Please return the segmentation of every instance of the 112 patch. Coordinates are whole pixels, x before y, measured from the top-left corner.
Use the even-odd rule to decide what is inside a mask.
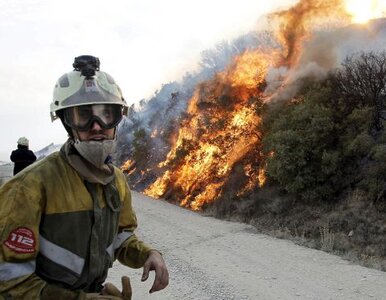
[[[14,252],[20,254],[30,253],[34,253],[35,251],[36,240],[33,232],[29,228],[23,227],[19,227],[11,231],[7,239],[4,243],[4,245]]]

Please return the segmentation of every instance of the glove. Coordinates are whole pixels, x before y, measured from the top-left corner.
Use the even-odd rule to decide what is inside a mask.
[[[125,276],[124,275],[121,279],[122,283],[122,292],[119,291],[117,287],[110,283],[106,283],[101,293],[103,295],[110,296],[114,296],[114,298],[105,298],[108,299],[116,299],[131,300],[132,294],[132,290],[129,277]],[[96,298],[99,299],[105,299],[103,298]]]

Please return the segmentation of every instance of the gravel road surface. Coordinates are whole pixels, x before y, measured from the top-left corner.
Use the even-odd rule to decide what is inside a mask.
[[[150,276],[147,282],[140,282],[142,269],[133,270],[116,263],[109,273],[108,281],[113,282],[120,287],[120,277],[126,275],[130,276],[133,289],[133,300],[144,300],[148,299],[171,300],[193,299],[197,300],[216,299],[264,300],[279,299],[356,299],[360,300],[371,299],[386,299],[386,273],[356,265],[324,252],[296,245],[289,241],[277,239],[257,233],[253,227],[245,224],[223,221],[201,215],[160,200],[154,200],[138,193],[133,192],[133,203],[139,222],[138,236],[162,252],[169,268],[170,278],[169,286],[165,290],[151,294],[148,293],[155,275]]]

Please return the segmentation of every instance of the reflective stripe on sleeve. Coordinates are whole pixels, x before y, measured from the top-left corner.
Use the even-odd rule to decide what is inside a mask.
[[[44,237],[40,236],[40,253],[52,261],[71,270],[79,275],[81,274],[84,266],[85,260],[81,257],[64,248],[61,247],[45,239]]]
[[[133,233],[129,231],[124,231],[120,233],[119,233],[114,240],[113,246],[114,244],[114,250],[118,249],[125,241],[133,235]]]
[[[22,263],[0,263],[0,281],[6,281],[23,276],[28,275],[29,275],[35,272],[35,268],[36,264],[34,259],[33,261]]]
[[[128,231],[124,231],[118,234],[117,234],[114,240],[114,241],[106,250],[111,257],[113,257],[113,252],[117,249],[129,238],[133,235],[133,233]]]

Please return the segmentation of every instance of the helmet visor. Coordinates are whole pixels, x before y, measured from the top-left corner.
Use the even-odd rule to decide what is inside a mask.
[[[64,110],[64,119],[65,123],[73,129],[81,131],[86,131],[90,130],[92,126],[95,121],[104,129],[109,129],[113,128],[118,125],[122,118],[122,108],[120,105],[112,104],[95,104],[91,105],[84,105],[71,107]]]

